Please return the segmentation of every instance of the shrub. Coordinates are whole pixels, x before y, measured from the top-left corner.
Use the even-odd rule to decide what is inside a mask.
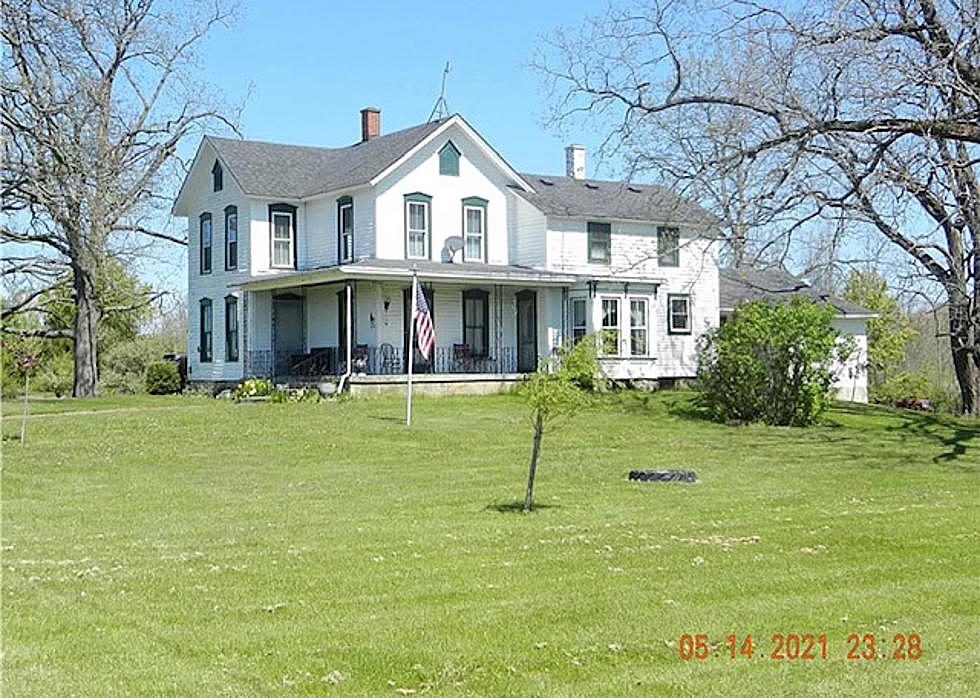
[[[579,388],[588,391],[603,390],[606,386],[607,380],[601,372],[597,357],[597,339],[595,334],[590,334],[574,342],[567,343],[557,350],[555,365],[552,369],[557,368],[561,370],[567,378]]]
[[[956,412],[958,405],[958,396],[955,392],[937,385],[925,375],[903,371],[871,387],[869,391],[869,397],[872,402],[890,405],[895,405],[908,400],[928,400],[933,410],[948,412]]]
[[[737,310],[734,318],[701,338],[698,350],[699,363],[697,404],[713,418],[722,421],[762,421],[769,424],[802,426],[812,424],[829,404],[832,381],[831,368],[834,361],[845,359],[851,344],[839,341],[839,334],[830,326],[835,310],[827,306],[820,306],[801,298],[794,298],[790,304],[771,305],[762,301],[747,304]]]
[[[181,387],[179,371],[176,363],[171,361],[156,361],[148,365],[146,371],[146,389],[148,393],[157,395],[178,393]]]
[[[163,338],[153,337],[139,337],[133,340],[113,344],[100,358],[100,388],[107,393],[135,394],[145,391],[145,378],[149,365],[160,360],[164,353],[173,347],[173,342]]]
[[[37,369],[36,376],[32,383],[37,391],[47,393],[53,393],[56,397],[68,396],[72,395],[74,369],[72,353],[68,352],[60,352],[49,356],[41,362]]]

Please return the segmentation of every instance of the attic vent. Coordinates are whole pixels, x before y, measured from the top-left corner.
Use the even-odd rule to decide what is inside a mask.
[[[630,192],[637,193],[642,193],[641,189],[638,188],[634,186],[628,186],[627,188]]]
[[[590,189],[594,190],[598,190],[599,186],[596,184],[590,183],[586,183],[585,186]]]
[[[544,185],[549,186],[553,186],[555,182],[541,178],[538,180]]]

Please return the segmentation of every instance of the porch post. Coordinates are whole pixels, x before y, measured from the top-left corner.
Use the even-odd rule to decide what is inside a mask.
[[[417,287],[418,282],[417,275],[417,271],[413,270],[412,284],[411,291],[411,311],[409,315],[409,335],[408,354],[407,403],[406,426],[411,427],[412,409],[412,386],[414,355],[414,334],[416,307]]]

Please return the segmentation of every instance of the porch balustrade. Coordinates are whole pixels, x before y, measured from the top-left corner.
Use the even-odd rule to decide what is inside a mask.
[[[247,352],[246,374],[252,377],[301,378],[336,376],[346,373],[346,351],[339,347],[312,348],[309,353],[280,355],[268,350],[255,350]],[[475,355],[467,345],[457,344],[450,346],[437,346],[427,361],[416,351],[413,371],[418,374],[517,373],[517,347],[500,347],[483,356]],[[404,348],[383,344],[378,346],[358,345],[352,351],[353,374],[396,375],[408,372]]]

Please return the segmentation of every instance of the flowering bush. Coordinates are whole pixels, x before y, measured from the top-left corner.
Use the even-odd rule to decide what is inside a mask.
[[[232,394],[234,399],[239,400],[247,398],[268,396],[273,394],[274,390],[274,386],[271,380],[267,379],[262,379],[254,378],[246,380],[237,386]]]
[[[317,388],[281,389],[276,387],[270,379],[249,379],[238,385],[232,393],[232,397],[237,400],[258,397],[268,397],[270,401],[275,403],[298,402],[308,402],[317,403],[321,401],[321,396]]]

